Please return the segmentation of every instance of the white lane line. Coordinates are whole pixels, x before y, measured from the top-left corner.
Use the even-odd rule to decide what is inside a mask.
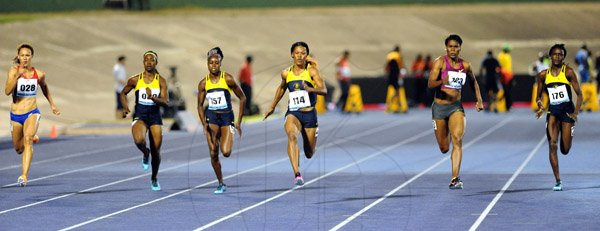
[[[394,194],[398,191],[422,176],[438,166],[449,159],[451,155],[449,155],[429,167],[394,189],[370,204],[359,211],[350,216],[346,219],[331,229],[329,231],[336,231],[343,227],[367,211],[381,202]],[[468,148],[475,143],[503,126],[511,120],[512,120],[512,116],[507,118],[502,121],[478,136],[474,139],[465,145],[464,144],[463,150]]]
[[[118,211],[93,219],[62,229],[60,230],[70,230],[76,228],[101,220],[141,207],[155,203],[169,198],[207,185],[216,183],[218,180],[214,180],[200,185],[195,186],[195,187],[177,192],[158,199]],[[326,144],[321,148],[336,145],[340,142],[347,142],[351,141],[356,138],[369,135],[388,129],[398,126],[402,124],[410,122],[416,118],[414,117],[409,120],[400,120],[392,124],[385,124],[375,128],[359,133],[340,139],[343,141],[335,141]],[[286,157],[277,160],[248,170],[225,177],[223,179],[228,179],[235,176],[258,169],[263,168],[281,162],[290,160]],[[307,183],[308,185],[316,180],[312,180]],[[263,146],[269,145],[268,144],[259,144]],[[281,139],[287,140],[287,137]]]
[[[532,158],[538,151],[547,138],[544,135],[537,145],[529,154],[527,158],[519,167],[513,174],[512,176],[506,183],[498,194],[494,198],[478,218],[469,230],[471,231],[475,231],[483,221],[488,214],[495,205],[517,177]]]
[[[360,159],[354,162],[344,166],[326,174],[305,183],[304,187],[320,180],[339,172],[351,167],[355,166],[363,162],[378,156],[385,153],[393,149],[414,141],[432,133],[432,129],[428,129],[428,130],[410,138],[406,139],[401,142],[387,147],[366,157]],[[209,228],[224,221],[237,216],[245,212],[267,203],[281,197],[298,189],[304,186],[296,186],[293,188],[276,195],[253,205],[237,211],[231,214],[209,223],[199,228],[195,229],[195,231],[208,229]],[[337,141],[333,143],[337,143]]]

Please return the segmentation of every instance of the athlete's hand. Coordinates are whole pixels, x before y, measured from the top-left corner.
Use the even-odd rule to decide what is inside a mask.
[[[264,116],[263,121],[267,119],[272,113],[273,115],[274,109],[275,108],[271,108],[266,112],[265,112]]]
[[[208,133],[210,133],[208,123],[204,123],[202,124],[203,128],[203,132],[205,136],[211,135]]]
[[[302,81],[303,89],[307,91],[308,92],[314,92],[314,88],[310,87],[306,82],[307,81]]]
[[[476,107],[477,112],[479,112],[484,109],[483,108],[482,102],[478,101],[477,100]]]
[[[60,111],[59,110],[55,105],[51,105],[51,108],[54,114],[56,115],[60,115]]]
[[[545,110],[546,109],[542,106],[539,106],[539,108],[535,115],[536,119],[539,119],[543,114]]]
[[[146,87],[148,88],[145,89],[146,93],[148,99],[153,100],[154,97],[152,96],[152,92],[150,88]]]
[[[307,55],[306,62],[310,64],[314,67],[318,69],[318,61],[317,63],[316,59],[309,55],[308,57]]]
[[[572,119],[576,122],[577,122],[578,113],[566,113],[568,117]]]
[[[242,132],[241,125],[240,123],[236,123],[235,126],[235,127],[237,131],[240,138],[242,136]]]
[[[130,112],[129,108],[128,107],[124,107],[122,111],[122,118],[126,118],[126,117]]]
[[[27,70],[28,69],[24,68],[24,64],[19,64],[18,66],[18,70],[15,77],[17,77],[17,78],[24,74]]]

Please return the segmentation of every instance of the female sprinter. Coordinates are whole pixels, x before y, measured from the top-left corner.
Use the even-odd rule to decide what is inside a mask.
[[[316,63],[309,55],[309,46],[304,42],[296,42],[291,47],[291,57],[293,60],[293,65],[285,69],[281,73],[281,81],[276,91],[274,99],[269,109],[264,115],[264,119],[271,115],[287,89],[289,92],[288,111],[286,112],[284,128],[288,138],[288,142],[287,151],[294,174],[294,183],[300,186],[304,184],[304,181],[299,170],[299,152],[297,142],[298,138],[298,134],[302,134],[304,153],[309,160],[313,155],[316,147],[318,131],[318,125],[315,107],[317,95],[327,95],[326,87],[319,74]]]
[[[198,104],[197,108],[200,120],[203,126],[209,149],[209,153],[211,158],[211,163],[219,184],[213,194],[223,194],[226,190],[226,186],[223,181],[221,166],[219,158],[219,147],[224,157],[229,157],[232,151],[235,132],[237,130],[240,138],[242,134],[241,125],[246,97],[241,89],[230,74],[220,70],[221,63],[224,56],[220,48],[216,46],[207,53],[207,65],[210,73],[203,78],[199,83],[198,88]],[[231,102],[231,90],[240,99],[239,108],[238,119],[234,122],[234,115]],[[206,99],[208,102],[208,106],[205,110],[204,103]]]
[[[5,90],[5,95],[12,95],[12,100],[10,116],[11,120],[11,130],[13,145],[17,153],[22,155],[22,173],[17,180],[18,185],[22,187],[26,185],[28,181],[28,174],[33,156],[33,143],[39,139],[36,134],[38,127],[41,115],[40,111],[37,107],[36,100],[37,91],[39,86],[48,101],[53,112],[56,116],[61,113],[54,103],[51,96],[47,85],[45,72],[35,68],[30,64],[34,54],[34,50],[31,45],[23,44],[17,47],[17,56],[13,59],[17,65],[10,68],[8,72]]]

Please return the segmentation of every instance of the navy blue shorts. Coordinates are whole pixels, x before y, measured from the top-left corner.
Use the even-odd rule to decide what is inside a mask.
[[[575,121],[571,118],[567,116],[567,113],[573,113],[575,109],[573,103],[569,102],[568,102],[557,105],[549,105],[549,109],[547,115],[546,121],[548,121],[550,116],[551,115],[555,117],[558,121],[562,122],[571,123],[575,123]]]
[[[303,128],[316,128],[318,127],[317,114],[315,109],[314,109],[310,111],[287,111],[285,117],[286,117],[291,114],[299,120]]]
[[[233,111],[228,112],[224,113],[217,113],[211,110],[205,110],[205,118],[207,123],[211,124],[215,124],[219,126],[220,127],[234,125],[234,115]]]
[[[134,122],[138,120],[140,120],[144,122],[147,126],[158,125],[163,125],[162,118],[160,114],[160,112],[156,113],[138,113],[137,110],[134,114],[133,119]]]

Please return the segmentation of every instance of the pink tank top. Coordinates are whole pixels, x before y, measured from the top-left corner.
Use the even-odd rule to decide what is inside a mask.
[[[462,87],[466,82],[466,74],[464,71],[464,67],[463,60],[459,58],[459,68],[454,68],[450,63],[450,61],[447,55],[444,56],[445,67],[441,74],[441,76],[442,80],[446,78],[449,78],[449,84],[445,85],[442,85],[442,88],[449,89],[455,89],[460,90]]]

